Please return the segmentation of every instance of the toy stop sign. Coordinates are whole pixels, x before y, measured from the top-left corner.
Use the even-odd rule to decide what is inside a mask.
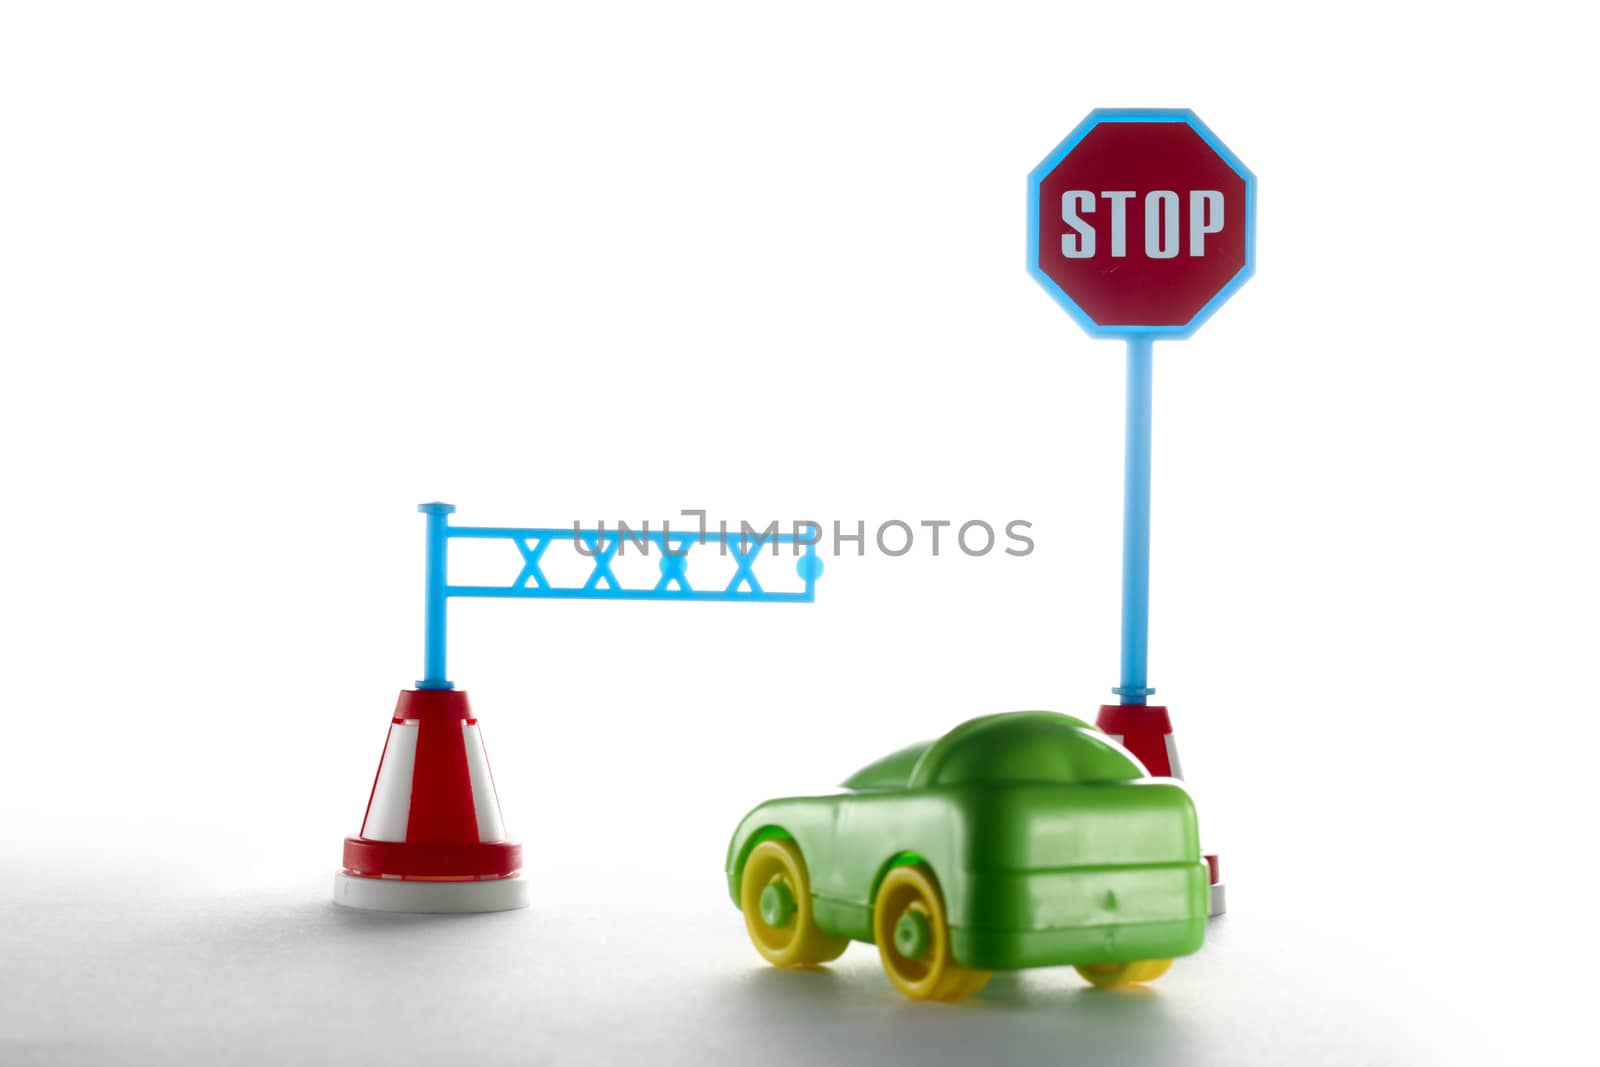
[[[1096,724],[1122,741],[1153,774],[1177,773],[1167,708],[1146,703],[1155,692],[1148,679],[1153,349],[1156,338],[1186,338],[1254,272],[1255,176],[1188,110],[1094,110],[1030,173],[1028,183],[1028,268],[1033,277],[1091,336],[1121,338],[1126,345],[1121,641],[1118,706],[1102,706]],[[1210,861],[1212,914],[1223,910],[1215,863]]]
[[[1187,336],[1253,272],[1255,178],[1190,111],[1094,111],[1029,176],[1029,268],[1034,277],[1092,336]]]

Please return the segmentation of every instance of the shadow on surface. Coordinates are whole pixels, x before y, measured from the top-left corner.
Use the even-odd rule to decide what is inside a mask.
[[[1159,990],[1148,986],[1106,991],[1082,985],[1070,968],[997,974],[980,994],[955,1003],[912,1002],[902,997],[874,967],[853,966],[793,971],[765,968],[747,972],[728,982],[726,1008],[740,1019],[740,1027],[755,1026],[785,1032],[804,1026],[804,1043],[792,1045],[779,1060],[819,1060],[829,1056],[927,1062],[1082,1063],[1135,1063],[1151,1065],[1193,1063],[1196,1051],[1191,1031],[1169,1008]]]

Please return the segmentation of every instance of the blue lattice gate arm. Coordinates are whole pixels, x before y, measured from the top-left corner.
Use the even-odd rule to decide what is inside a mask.
[[[450,598],[568,599],[811,603],[824,566],[816,551],[817,531],[813,526],[807,535],[769,531],[740,533],[604,530],[540,528],[450,526],[454,505],[436,502],[419,505],[419,511],[427,515],[425,677],[416,684],[423,690],[453,689],[446,670],[447,603]],[[507,586],[453,585],[448,582],[448,544],[453,539],[488,539],[510,541],[522,556],[523,568]],[[766,591],[754,572],[764,546],[796,545],[796,571],[805,584],[802,591]],[[550,545],[558,541],[577,542],[593,565],[582,585],[559,585],[544,574],[542,559]],[[613,571],[613,562],[625,540],[659,556],[659,578],[648,588],[626,588]],[[695,588],[690,573],[694,550],[733,554],[736,570],[732,580],[720,588]]]

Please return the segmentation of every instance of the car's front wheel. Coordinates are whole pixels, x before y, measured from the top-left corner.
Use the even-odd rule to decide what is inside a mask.
[[[848,945],[848,939],[826,934],[814,922],[809,879],[804,859],[791,839],[771,839],[758,843],[746,861],[740,885],[740,905],[752,943],[764,958],[779,967],[813,966],[836,959]]]
[[[955,1000],[981,990],[993,972],[970,969],[956,962],[952,953],[948,922],[942,895],[930,872],[918,865],[891,868],[880,886],[874,906],[873,931],[886,975],[899,991],[911,999]]]
[[[1108,988],[1152,981],[1165,973],[1170,967],[1172,962],[1170,958],[1126,962],[1080,965],[1075,968],[1084,978],[1097,987]]]

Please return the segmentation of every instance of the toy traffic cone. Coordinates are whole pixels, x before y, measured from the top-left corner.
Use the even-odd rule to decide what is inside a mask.
[[[1129,750],[1145,767],[1151,776],[1183,779],[1182,771],[1167,709],[1163,706],[1122,704],[1101,706],[1096,722],[1098,727]],[[1216,854],[1205,854],[1210,884],[1209,913],[1213,917],[1226,911],[1225,886],[1221,880],[1218,860]]]
[[[527,885],[520,875],[522,846],[508,841],[477,721],[462,690],[403,690],[395,710],[360,834],[345,839],[342,870],[335,877],[334,900],[341,905],[372,910],[418,912],[469,912],[505,910],[527,906]]]

